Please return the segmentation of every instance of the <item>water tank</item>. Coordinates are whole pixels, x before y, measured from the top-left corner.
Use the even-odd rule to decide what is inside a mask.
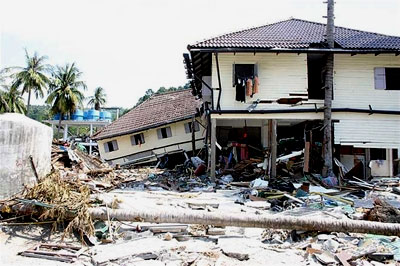
[[[105,111],[101,111],[100,114],[100,120],[105,120],[105,114],[106,112]]]
[[[53,117],[54,120],[59,120],[61,115],[59,112],[57,115],[56,113]],[[62,118],[62,120],[68,120],[68,115],[64,115]]]
[[[60,114],[58,114],[60,113],[56,114],[53,116],[53,120],[59,120],[60,118]]]
[[[86,119],[91,120],[99,120],[99,118],[100,112],[96,110],[92,109],[90,110],[88,110],[88,116],[87,116],[88,118]]]
[[[77,109],[72,115],[72,120],[82,121],[84,118],[84,112],[81,110]]]
[[[105,111],[104,114],[105,112],[104,116],[104,120],[109,121],[111,121],[112,117],[111,112]]]

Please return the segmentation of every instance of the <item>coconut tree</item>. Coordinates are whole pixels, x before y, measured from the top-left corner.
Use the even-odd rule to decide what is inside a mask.
[[[6,98],[5,92],[0,89],[0,113],[5,112],[9,112],[9,107],[7,103]],[[5,69],[1,69],[3,70],[0,70],[0,86],[4,86],[5,84],[5,80],[6,78],[4,74],[5,73]]]
[[[4,85],[2,85],[2,86],[4,90],[0,92],[0,112],[9,112],[25,114],[26,112],[26,107],[23,99],[20,92],[17,88]]]
[[[106,94],[104,93],[104,89],[101,87],[97,87],[95,90],[94,95],[89,97],[88,105],[93,106],[95,110],[100,110],[100,109],[106,102]]]
[[[16,88],[22,87],[21,94],[28,93],[27,108],[27,114],[29,113],[30,105],[31,93],[33,92],[37,98],[44,98],[44,93],[49,83],[49,79],[47,76],[51,68],[49,64],[44,64],[48,57],[44,56],[39,56],[36,51],[33,56],[30,56],[26,49],[25,52],[26,67],[10,67],[14,72],[11,76],[13,79],[12,88]]]
[[[52,80],[49,87],[49,93],[47,98],[46,103],[51,105],[51,113],[56,114],[60,114],[59,124],[58,129],[58,135],[61,125],[62,117],[67,114],[71,114],[79,107],[83,107],[83,102],[84,96],[80,89],[86,90],[87,86],[86,86],[85,82],[80,80],[82,74],[77,67],[73,64],[67,64],[63,67],[57,66],[52,75]]]

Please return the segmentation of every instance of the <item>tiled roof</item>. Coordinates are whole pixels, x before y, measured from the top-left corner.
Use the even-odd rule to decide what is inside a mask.
[[[200,106],[201,102],[194,97],[191,93],[191,90],[183,90],[181,91],[172,92],[152,96],[147,100],[130,111],[94,135],[93,139],[101,139],[113,137],[132,133],[159,126],[188,118],[196,114],[196,108]]]
[[[326,24],[307,21],[299,19],[290,19],[284,21],[226,34],[196,43],[188,46],[189,49],[198,48],[255,48],[266,49],[270,48],[293,49],[309,48],[312,44],[319,44],[325,41]],[[340,27],[335,27],[335,41],[342,49],[367,49],[400,50],[400,37],[392,36]]]

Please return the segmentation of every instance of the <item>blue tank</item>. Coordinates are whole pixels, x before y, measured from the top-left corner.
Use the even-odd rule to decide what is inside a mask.
[[[104,116],[104,120],[109,121],[111,121],[112,117],[111,112],[105,111],[104,114],[105,112]]]
[[[99,118],[100,112],[96,110],[92,109],[90,110],[88,110],[88,112],[87,119],[90,120],[99,120]]]
[[[101,111],[100,114],[100,120],[105,120],[105,111]]]
[[[77,109],[72,115],[72,120],[81,121],[84,119],[84,112],[81,110]]]
[[[59,112],[57,115],[56,113],[53,117],[54,120],[59,120],[61,115]],[[62,119],[63,120],[68,120],[68,115],[64,115]]]
[[[56,114],[53,116],[53,120],[59,120],[60,118],[60,114],[58,114],[60,113]]]

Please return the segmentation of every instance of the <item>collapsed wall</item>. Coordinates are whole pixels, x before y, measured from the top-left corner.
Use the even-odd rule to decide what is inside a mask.
[[[51,146],[53,133],[51,128],[41,123],[31,119],[23,115],[14,113],[0,114],[0,199],[6,198],[22,190],[25,185],[33,184],[36,180],[34,172],[32,168],[30,156],[31,156],[39,177],[40,178],[48,174],[51,169]]]

